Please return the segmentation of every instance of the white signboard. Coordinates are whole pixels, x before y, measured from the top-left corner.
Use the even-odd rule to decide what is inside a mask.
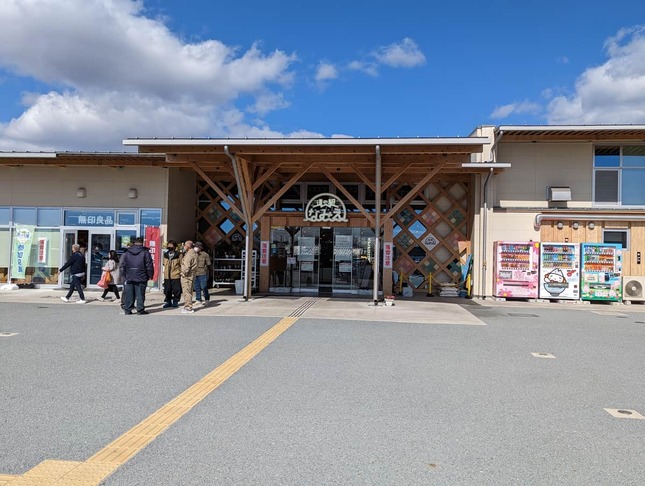
[[[311,222],[348,222],[345,204],[339,197],[330,193],[322,193],[317,195],[309,201],[305,209],[305,214],[304,221]]]
[[[429,250],[433,250],[439,243],[438,239],[433,235],[430,232],[422,241],[425,247]]]

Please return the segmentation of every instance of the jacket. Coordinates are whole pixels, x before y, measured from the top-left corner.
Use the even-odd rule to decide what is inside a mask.
[[[124,277],[125,282],[141,283],[150,280],[154,277],[154,266],[153,261],[148,249],[140,245],[134,245],[125,251],[121,259],[120,270]]]
[[[194,278],[197,265],[197,261],[198,255],[192,248],[186,252],[181,260],[181,276],[188,278]]]
[[[121,284],[120,279],[120,273],[119,268],[116,263],[115,260],[109,259],[105,265],[102,268],[103,271],[107,271],[111,273],[112,279],[111,284]]]
[[[207,252],[201,249],[197,255],[197,264],[195,274],[197,276],[206,275],[208,272],[208,268],[211,264],[211,260]]]
[[[179,279],[181,276],[181,264],[182,256],[179,251],[175,250],[172,258],[169,257],[169,253],[170,252],[166,251],[163,256],[164,260],[164,280],[173,279]]]
[[[71,255],[69,259],[59,270],[61,272],[70,267],[70,273],[73,275],[81,274],[85,274],[87,270],[87,265],[85,257],[79,250]]]

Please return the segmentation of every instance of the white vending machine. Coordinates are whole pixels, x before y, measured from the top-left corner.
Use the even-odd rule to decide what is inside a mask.
[[[543,299],[572,300],[576,300],[580,299],[580,245],[573,243],[553,243],[543,242],[541,245],[540,260],[539,291],[539,297]]]

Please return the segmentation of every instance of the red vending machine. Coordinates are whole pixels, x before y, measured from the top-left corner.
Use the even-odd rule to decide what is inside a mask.
[[[499,241],[494,243],[495,264],[494,269],[494,296],[508,298],[537,298],[539,285],[539,258],[540,242],[509,242]]]

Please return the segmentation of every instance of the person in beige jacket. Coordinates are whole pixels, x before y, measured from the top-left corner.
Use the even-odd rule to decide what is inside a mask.
[[[182,293],[184,297],[184,306],[181,312],[184,313],[193,313],[193,288],[197,263],[197,254],[194,249],[194,245],[192,241],[189,240],[184,243],[185,254],[181,260],[181,281]]]

